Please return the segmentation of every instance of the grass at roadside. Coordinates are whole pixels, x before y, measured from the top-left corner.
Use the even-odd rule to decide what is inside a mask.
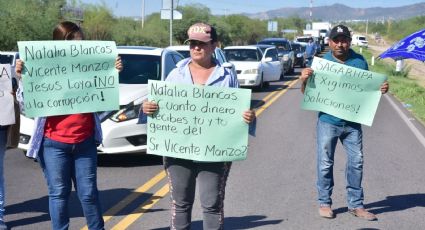
[[[390,85],[390,92],[403,103],[405,107],[409,110],[425,125],[425,88],[421,86],[414,80],[408,78],[409,73],[409,69],[406,69],[404,72],[398,73],[395,72],[395,66],[387,63],[381,60],[375,60],[375,64],[373,67],[371,64],[372,53],[366,49],[362,49],[362,54],[367,60],[371,71],[386,74],[388,77],[388,81]],[[359,48],[357,47],[352,48],[357,52],[359,52]]]

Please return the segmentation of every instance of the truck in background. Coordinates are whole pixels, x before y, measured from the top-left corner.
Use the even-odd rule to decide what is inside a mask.
[[[318,30],[319,32],[319,36],[323,40],[322,44],[326,46],[328,45],[328,41],[329,39],[328,35],[330,31],[332,26],[330,22],[313,22],[312,25],[312,29],[314,30]]]

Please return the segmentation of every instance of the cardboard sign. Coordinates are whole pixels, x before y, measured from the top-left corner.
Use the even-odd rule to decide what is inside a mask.
[[[364,70],[333,62],[321,58],[315,57],[312,64],[312,69],[314,69],[314,74],[309,79],[307,83],[301,107],[307,110],[312,110],[321,111],[332,115],[342,119],[371,126],[381,97],[380,87],[387,78],[385,75]]]
[[[10,125],[15,123],[14,103],[14,99],[12,93],[12,81],[11,68],[10,64],[0,64],[0,109],[1,107],[0,114],[0,124],[1,126]]]
[[[147,129],[148,139],[147,153],[157,155],[201,161],[215,162],[243,160],[247,158],[248,142],[248,124],[243,121],[242,113],[250,108],[251,90],[246,89],[228,88],[212,86],[202,86],[183,84],[176,84],[168,82],[158,81],[149,81],[149,100],[157,102],[159,106],[159,110],[153,115],[148,117]]]
[[[69,114],[116,110],[119,108],[118,72],[115,68],[115,60],[117,56],[117,52],[115,42],[107,41],[86,41],[75,40],[71,41],[34,41],[18,42],[20,57],[24,62],[23,78],[24,90],[24,103],[26,116],[30,117],[34,117]]]

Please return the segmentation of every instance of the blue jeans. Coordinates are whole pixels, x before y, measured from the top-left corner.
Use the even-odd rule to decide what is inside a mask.
[[[0,220],[3,220],[5,210],[4,208],[5,198],[5,194],[4,175],[4,159],[6,150],[7,136],[7,129],[0,129]]]
[[[68,206],[69,198],[72,188],[72,182],[74,182],[74,186],[80,200],[89,230],[93,230],[104,229],[104,223],[98,194],[97,183],[97,152],[94,137],[89,138],[80,143],[74,144],[69,144],[52,140],[45,137],[38,156],[39,161],[47,181],[49,197],[49,210],[52,223],[52,229],[57,230],[69,229],[69,219]]]
[[[364,193],[361,184],[362,180],[363,168],[362,134],[361,125],[359,124],[354,124],[343,126],[337,126],[319,120],[317,124],[317,173],[318,177],[317,181],[318,197],[318,201],[320,205],[328,206],[332,205],[332,201],[331,197],[334,184],[333,171],[335,147],[339,138],[347,154],[347,159],[345,172],[348,208],[363,208]]]
[[[306,59],[306,65],[307,67],[311,67],[312,63],[314,57],[309,57],[307,58]]]

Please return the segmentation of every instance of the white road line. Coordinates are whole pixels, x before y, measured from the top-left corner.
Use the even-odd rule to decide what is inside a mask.
[[[410,129],[424,147],[425,149],[425,138],[422,134],[413,124],[409,119],[401,110],[390,97],[391,96],[385,95],[384,96],[390,103]]]

